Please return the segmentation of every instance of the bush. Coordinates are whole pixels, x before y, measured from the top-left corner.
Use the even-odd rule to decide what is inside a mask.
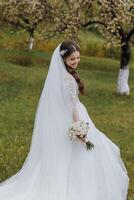
[[[119,59],[120,57],[120,48],[119,46],[115,46],[108,48],[106,45],[106,43],[100,43],[96,41],[87,41],[84,45],[82,41],[81,44],[81,50],[83,55],[90,56],[103,57],[114,58]]]
[[[8,56],[7,59],[8,61],[14,64],[18,65],[27,66],[31,66],[32,65],[32,61],[31,57],[24,55],[18,55],[14,56]]]
[[[34,50],[30,52],[29,51],[15,50],[10,51],[8,50],[2,49],[4,50],[0,50],[0,60],[3,61],[9,62],[17,65],[29,67],[32,66],[41,66],[48,65],[50,61],[51,53],[49,53],[45,52],[45,53],[42,51],[36,51]]]

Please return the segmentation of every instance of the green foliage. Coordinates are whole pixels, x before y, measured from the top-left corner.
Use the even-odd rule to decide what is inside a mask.
[[[24,31],[15,31],[11,28],[10,27],[6,27],[0,31],[0,47],[1,49],[10,50],[14,50],[9,52],[8,55],[7,60],[11,60],[13,63],[25,65],[27,62],[27,65],[33,64],[33,61],[27,60],[27,54],[31,54],[29,53],[31,52],[27,51],[29,37],[28,36]],[[120,59],[120,47],[116,45],[113,46],[108,48],[106,44],[107,44],[107,42],[104,38],[93,31],[83,31],[83,30],[79,32],[79,42],[81,49],[81,54],[83,55],[101,57],[106,57]],[[50,52],[61,42],[65,39],[63,35],[62,36],[58,36],[49,40],[44,41],[43,39],[38,38],[38,34],[37,37],[35,34],[36,42],[33,51],[37,51]],[[132,48],[132,58],[134,61],[134,47],[130,47]],[[22,49],[25,50],[25,56],[23,50],[23,56],[21,53]],[[43,58],[38,61],[38,62],[43,63]],[[12,52],[14,51],[15,53]]]
[[[10,26],[6,25],[8,26],[2,28],[0,31],[0,49],[14,50],[15,49],[27,49],[29,39],[28,34],[23,30],[19,30],[21,29],[16,30]]]
[[[107,44],[108,42],[101,36],[97,34],[93,31],[94,32],[88,31],[80,31],[79,35],[79,39],[81,48],[81,51],[83,55],[91,56],[102,57],[107,57],[111,58],[120,59],[120,46],[118,45],[109,46],[108,48]],[[132,60],[133,58],[133,52],[134,47],[130,47],[132,48]]]
[[[115,51],[116,48],[115,48],[111,50],[115,52],[112,54],[110,53],[110,49],[109,51],[105,46],[106,41],[95,33],[90,31],[80,31],[79,36],[79,41],[81,48],[81,53],[85,55],[102,57],[106,56],[111,57],[119,57],[119,51]],[[23,50],[27,50],[29,37],[28,36],[24,31],[17,31],[17,32],[12,29],[8,27],[3,29],[0,32],[0,49],[11,50],[13,50],[16,52],[16,57],[19,56],[18,53],[19,51],[20,53],[23,48]],[[51,52],[56,46],[57,45],[65,39],[63,35],[62,36],[58,36],[49,40],[44,41],[44,40],[39,37],[35,35],[36,42],[34,46],[34,50],[38,50],[47,52]],[[18,61],[15,62],[14,59],[16,58],[13,58],[13,62],[18,64],[22,61],[19,62],[19,60],[22,60],[22,56],[20,59],[18,57]],[[26,59],[27,55],[26,54],[24,59]],[[12,51],[11,52],[10,56],[12,56]],[[25,60],[24,63],[26,63]]]

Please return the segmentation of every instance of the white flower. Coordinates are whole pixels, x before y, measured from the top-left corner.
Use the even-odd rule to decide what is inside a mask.
[[[75,121],[69,131],[69,136],[72,138],[76,138],[77,134],[78,135],[80,136],[80,134],[82,138],[83,135],[86,135],[89,129],[89,127],[88,123],[86,123],[83,121],[77,121],[76,123]]]
[[[66,50],[61,50],[60,53],[62,56],[67,52],[67,48]]]

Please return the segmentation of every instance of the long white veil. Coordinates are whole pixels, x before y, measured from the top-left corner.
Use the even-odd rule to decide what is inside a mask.
[[[49,188],[52,194],[51,181],[57,179],[61,173],[57,170],[67,170],[63,163],[67,163],[67,159],[71,153],[71,145],[69,150],[68,147],[70,141],[68,138],[67,132],[72,123],[72,111],[70,105],[68,92],[66,88],[64,79],[67,72],[63,61],[59,51],[60,45],[58,45],[53,54],[50,64],[49,69],[44,85],[38,104],[34,123],[33,132],[30,150],[21,169],[17,173],[0,184],[0,193],[1,195],[0,200],[8,200],[12,199],[17,200],[23,199],[26,195],[32,191],[35,186],[35,182],[38,182],[38,186],[41,190],[41,187],[49,187],[47,191],[49,191]],[[52,180],[50,181],[51,178],[47,179],[47,174],[50,170],[50,167],[52,167]],[[60,163],[57,164],[59,156],[60,158],[59,162],[62,162],[62,169]],[[40,176],[40,181],[38,180]],[[63,160],[66,159],[66,162]],[[63,141],[66,140],[66,142]],[[56,182],[55,185],[56,188]]]

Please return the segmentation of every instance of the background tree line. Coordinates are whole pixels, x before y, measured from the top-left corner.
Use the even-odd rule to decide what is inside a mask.
[[[70,0],[30,0],[1,0],[0,5],[0,27],[6,26],[8,25],[13,27],[17,31],[21,29],[25,30],[29,35],[29,50],[32,50],[36,36],[37,35],[45,40],[52,38],[58,35],[64,35],[64,38],[75,39],[73,40],[79,41],[78,36],[79,31],[85,29],[92,27],[100,33],[107,41],[107,46],[119,45],[121,54],[120,57],[120,66],[118,78],[117,83],[117,92],[120,94],[130,94],[130,89],[128,84],[129,72],[129,63],[131,56],[131,47],[134,43],[134,1],[132,0]]]

